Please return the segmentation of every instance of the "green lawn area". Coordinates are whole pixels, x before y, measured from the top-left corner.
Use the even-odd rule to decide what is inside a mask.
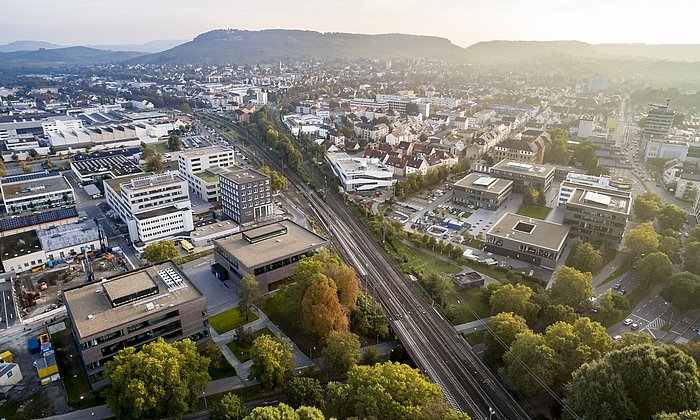
[[[250,360],[251,356],[250,354],[251,346],[241,347],[236,342],[232,341],[227,344],[227,347],[231,350],[241,363],[243,363]],[[262,335],[274,336],[274,333],[266,327],[253,333],[253,339],[254,339]]]
[[[454,294],[450,294],[448,298],[449,302],[455,305],[455,315],[453,319],[453,324],[456,325],[481,319],[491,315],[489,306],[481,299],[481,288],[458,288]],[[459,304],[457,301],[459,298]]]
[[[81,409],[97,405],[103,404],[105,400],[98,393],[91,390],[86,373],[83,367],[77,350],[71,336],[70,326],[65,330],[57,333],[52,336],[58,366],[64,385],[68,399],[69,406],[74,409]]]
[[[195,176],[196,176],[204,181],[208,183],[210,183],[218,181],[219,177],[219,175],[215,175],[210,173],[206,171],[202,171],[204,172],[196,173]]]
[[[455,263],[442,260],[426,253],[408,246],[399,241],[394,241],[393,243],[398,252],[403,252],[406,256],[411,264],[416,267],[423,267],[439,273],[444,273],[455,274],[460,272],[461,268]]]
[[[208,369],[211,380],[215,380],[223,378],[235,376],[237,373],[235,369],[221,353],[221,361],[219,367],[214,367],[210,365],[209,369]],[[221,351],[219,348],[218,350],[220,353]]]
[[[318,337],[312,334],[309,334],[304,331],[301,324],[301,316],[298,305],[291,305],[286,299],[284,289],[278,292],[270,295],[261,307],[263,311],[276,326],[281,330],[308,356],[311,348],[316,347],[316,356],[320,355],[321,343]]]
[[[540,206],[521,206],[519,210],[518,210],[516,214],[530,217],[542,220],[545,220],[547,216],[552,209],[548,207]]]
[[[162,153],[160,154],[170,153],[170,148],[169,150],[167,142],[163,142],[161,143],[155,143],[155,147],[157,152]]]
[[[238,307],[236,307],[209,318],[209,323],[220,335],[250,322],[257,320],[257,316],[251,312],[249,316],[249,320],[246,320],[244,316],[240,312]]]
[[[226,168],[231,171],[236,171],[241,169],[242,168],[236,165],[234,165]]]

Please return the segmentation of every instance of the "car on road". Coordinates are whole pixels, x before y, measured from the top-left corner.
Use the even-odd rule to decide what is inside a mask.
[[[623,321],[623,325],[627,326],[632,324],[633,322],[633,320],[628,318]]]
[[[621,284],[619,283],[617,283],[613,285],[613,289],[615,290],[619,290],[621,286]]]
[[[612,338],[616,341],[620,340],[623,337],[620,335],[616,335]]]
[[[619,292],[619,295],[624,296],[626,294],[626,290],[625,289],[621,289]]]
[[[631,325],[631,329],[634,330],[638,330],[639,328],[639,324],[635,323],[634,323]]]

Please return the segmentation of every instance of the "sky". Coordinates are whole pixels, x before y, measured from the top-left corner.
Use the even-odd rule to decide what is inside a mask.
[[[700,1],[692,0],[392,0],[133,0],[0,0],[0,44],[21,40],[42,40],[62,45],[139,44],[154,40],[171,39],[189,40],[199,34],[213,29],[230,28],[255,30],[276,28],[313,30],[323,32],[384,33],[407,33],[445,37],[463,48],[479,41],[498,40],[577,40],[592,43],[700,44],[700,32],[697,28],[697,17],[700,13]]]

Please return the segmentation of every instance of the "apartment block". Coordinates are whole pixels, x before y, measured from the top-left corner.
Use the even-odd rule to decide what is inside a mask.
[[[174,263],[167,261],[160,264],[121,274],[98,283],[88,283],[64,291],[64,299],[70,320],[73,337],[92,389],[101,388],[109,383],[104,376],[104,365],[115,357],[117,352],[127,347],[133,347],[137,349],[161,337],[169,342],[189,338],[196,341],[209,337],[209,327],[207,321],[207,299]]]
[[[193,193],[201,198],[210,202],[218,201],[219,197],[219,179],[220,175],[230,169],[239,169],[235,167],[235,155],[233,150],[228,149],[218,146],[189,150],[180,153],[178,157],[178,171],[181,177],[186,180],[190,189]]]
[[[245,224],[274,215],[271,196],[271,182],[268,176],[252,169],[246,169],[220,174],[220,198],[223,214],[239,224]]]
[[[632,199],[630,191],[613,191],[588,187],[581,187],[575,189],[565,204],[563,224],[570,227],[572,235],[584,238],[595,243],[606,243],[617,248],[621,244],[630,212]]]
[[[523,163],[507,159],[503,159],[491,168],[490,173],[494,177],[506,179],[513,181],[513,190],[519,192],[523,192],[530,188],[547,192],[551,186],[555,172],[555,167],[551,165],[540,165]]]
[[[490,210],[497,210],[504,202],[510,198],[513,186],[513,182],[509,180],[496,178],[475,173],[472,173],[454,183],[453,194],[453,200],[454,202],[476,208],[484,208]]]

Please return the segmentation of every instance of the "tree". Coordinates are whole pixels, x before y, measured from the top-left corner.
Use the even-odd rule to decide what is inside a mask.
[[[486,360],[492,363],[499,361],[515,339],[518,334],[529,330],[524,318],[510,312],[501,312],[491,317],[489,324],[490,334],[485,334],[485,344],[486,348],[485,355]]]
[[[658,247],[659,251],[667,255],[670,260],[674,263],[680,262],[680,242],[677,238],[670,236],[665,236],[661,238],[661,239]]]
[[[539,330],[543,330],[548,326],[558,322],[564,322],[572,324],[580,317],[571,306],[559,304],[548,304],[550,305],[542,306],[538,319],[538,326]],[[547,296],[543,293],[542,295]]]
[[[286,402],[293,408],[298,408],[302,406],[308,406],[323,409],[325,405],[325,402],[320,382],[316,378],[300,377],[294,377],[289,380],[285,387]]]
[[[678,310],[684,310],[698,308],[700,305],[700,276],[689,272],[683,272],[675,274],[671,277],[668,283],[661,292],[661,296],[668,301]]]
[[[188,339],[170,344],[165,342],[161,337],[155,341],[147,344],[137,352],[135,348],[129,347],[119,351],[112,360],[107,363],[105,373],[111,384],[105,391],[108,406],[117,418],[129,419],[174,417],[179,418],[193,408],[211,378],[208,373],[209,359],[198,354],[195,343]]]
[[[653,420],[696,420],[700,418],[700,410],[695,410],[693,411],[689,410],[685,410],[678,413],[659,413],[654,415]]]
[[[149,157],[146,161],[145,170],[148,172],[160,173],[163,169],[163,165],[162,156],[159,152],[155,156]]]
[[[255,276],[248,274],[241,279],[241,282],[239,292],[239,297],[240,301],[239,305],[248,322],[251,308],[259,296],[260,291],[258,282]]]
[[[638,279],[648,288],[652,285],[660,284],[668,280],[669,276],[673,270],[673,264],[667,255],[661,252],[655,252],[645,256],[638,261],[636,274]]]
[[[654,344],[650,336],[646,334],[624,333],[620,339],[616,341],[614,345],[616,349],[622,349],[620,348],[631,346],[643,344],[648,345]]]
[[[652,192],[645,192],[645,193],[638,195],[634,198],[633,206],[632,208],[634,213],[637,218],[643,221],[649,221],[654,219],[658,214],[661,208],[661,198],[656,194]]]
[[[545,194],[541,191],[530,187],[523,193],[523,206],[529,207],[534,206],[544,206],[546,203],[546,199]]]
[[[192,110],[190,106],[187,102],[183,102],[181,106],[180,107],[180,111],[186,114],[192,113],[191,112]]]
[[[573,157],[577,163],[588,171],[596,167],[598,160],[595,154],[596,147],[590,140],[585,140],[574,146]]]
[[[590,298],[595,296],[592,289],[592,278],[591,273],[583,273],[576,269],[565,266],[561,266],[553,273],[554,281],[550,291],[550,295],[552,302],[570,306],[573,308],[587,308],[591,306]]]
[[[251,358],[253,362],[250,369],[249,379],[257,379],[263,388],[271,390],[283,385],[291,376],[293,372],[293,362],[292,345],[286,340],[282,340],[266,335],[261,335],[254,340],[250,352]]]
[[[320,337],[324,337],[332,331],[343,331],[348,329],[348,318],[342,306],[339,301],[337,292],[334,284],[328,277],[322,274],[315,274],[311,281],[311,283],[304,294],[301,311],[302,319],[302,324],[305,330]]]
[[[623,244],[626,250],[634,257],[640,257],[642,254],[647,255],[657,250],[659,246],[660,237],[654,230],[652,224],[647,222],[640,224],[626,233],[624,237]]]
[[[141,141],[140,147],[142,151],[141,158],[142,160],[146,161],[150,158],[156,156],[158,153],[156,149],[153,145],[147,145],[146,143],[142,142]]]
[[[328,277],[333,280],[338,290],[338,298],[341,305],[349,312],[356,307],[359,290],[359,282],[355,270],[351,267],[342,263],[332,263],[327,266],[324,274]]]
[[[263,166],[259,168],[260,172],[270,177],[271,183],[271,187],[273,190],[280,191],[285,190],[287,186],[287,181],[286,177],[282,176],[276,171],[272,169],[267,166]]]
[[[224,357],[221,351],[216,343],[212,340],[208,340],[203,344],[199,347],[200,354],[210,360],[209,367],[212,369],[217,369],[221,367],[223,363]]]
[[[689,241],[700,241],[700,224],[695,224],[689,231]]]
[[[692,241],[687,243],[685,247],[684,258],[684,262],[683,269],[689,272],[700,275],[700,242],[696,241]]]
[[[361,345],[358,336],[348,331],[338,332],[332,331],[325,337],[325,351],[326,357],[331,366],[336,373],[344,373],[357,364],[360,358],[359,350]]]
[[[417,370],[403,364],[388,362],[371,366],[356,366],[349,371],[346,383],[330,382],[327,387],[329,411],[331,415],[340,418],[349,417],[389,419],[410,418],[421,418],[422,407],[435,398],[442,398],[440,388]]]
[[[177,257],[179,253],[173,241],[168,240],[153,243],[145,247],[141,257],[148,261],[149,263],[154,264]]]
[[[629,302],[624,297],[612,293],[610,289],[601,295],[598,312],[598,317],[604,322],[611,322],[620,318],[622,314],[629,310]]]
[[[380,305],[370,296],[363,293],[359,293],[356,307],[351,311],[350,322],[353,330],[366,337],[385,337],[388,333],[388,323],[385,315]]]
[[[168,149],[172,151],[177,151],[181,150],[182,146],[182,141],[179,136],[175,133],[174,132],[169,136],[168,143]]]
[[[303,406],[295,410],[291,407],[281,402],[277,407],[271,406],[261,407],[257,407],[252,410],[249,415],[244,418],[246,420],[324,420],[325,417],[320,409],[312,407]]]
[[[568,143],[569,135],[566,130],[558,129],[548,130],[552,140],[551,144],[546,147],[544,158],[545,162],[563,165],[568,164],[570,157],[568,149]]]
[[[579,241],[572,251],[571,255],[567,261],[568,265],[582,272],[588,272],[596,275],[602,268],[604,264],[604,258],[601,252],[593,247],[589,242]]]
[[[662,207],[657,217],[659,224],[662,229],[672,229],[679,232],[686,222],[687,222],[688,216],[685,210],[673,204],[669,204]]]
[[[528,330],[517,335],[510,348],[504,355],[503,359],[506,365],[502,373],[507,382],[519,393],[526,396],[534,396],[542,391],[541,386],[535,377],[548,386],[553,386],[556,375],[560,370],[560,362],[554,350],[548,346],[543,336]]]
[[[653,415],[663,412],[678,412],[700,407],[700,377],[697,372],[697,366],[692,359],[674,346],[633,345],[612,352],[601,359],[584,365],[574,373],[572,380],[567,386],[568,391],[566,401],[579,418],[614,419],[651,419]]]
[[[6,174],[6,170],[4,162],[1,158],[0,161],[0,177],[4,177]]]
[[[491,295],[489,302],[493,314],[497,314],[503,312],[510,312],[523,317],[528,318],[536,314],[539,308],[530,301],[533,293],[531,288],[522,284],[511,285],[513,284],[506,284],[497,288]]]
[[[213,420],[241,420],[248,414],[248,410],[240,398],[236,395],[232,393],[226,393],[212,408],[210,412],[211,418]]]
[[[373,365],[379,362],[380,355],[376,349],[372,347],[367,347],[364,352],[360,360],[359,364],[366,365]]]

